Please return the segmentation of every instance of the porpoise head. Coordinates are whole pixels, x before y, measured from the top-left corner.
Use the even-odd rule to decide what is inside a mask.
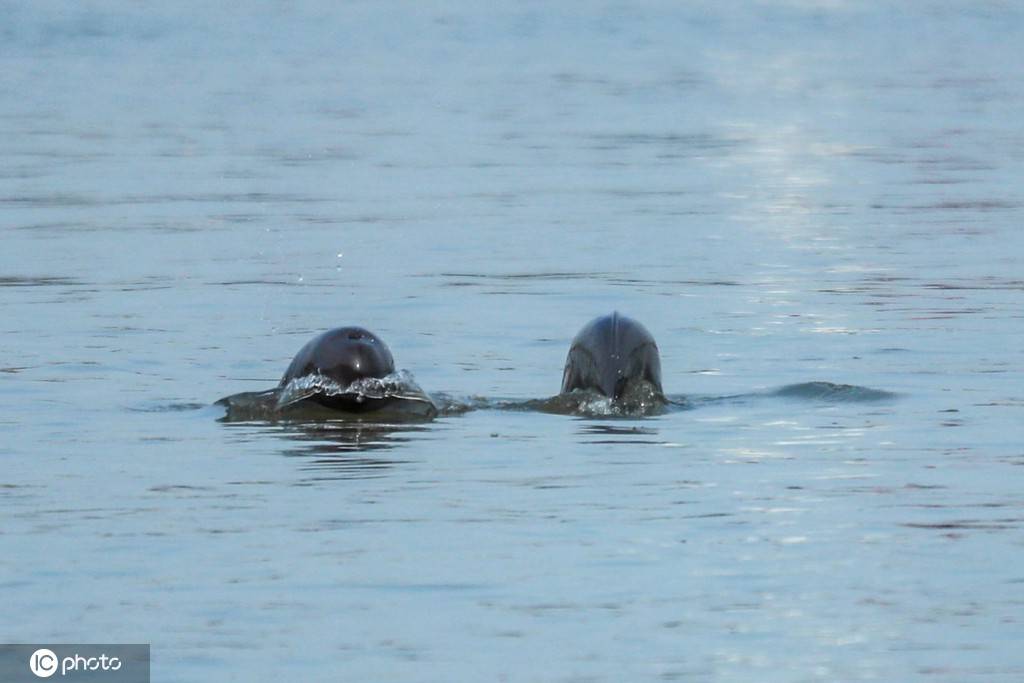
[[[293,379],[319,376],[331,380],[342,388],[348,387],[358,380],[369,378],[383,378],[395,372],[393,357],[386,344],[375,335],[364,328],[351,326],[332,329],[314,338],[301,348],[289,365],[279,385],[283,390]],[[382,401],[370,401],[348,394],[331,395],[311,389],[295,394],[288,402],[309,399],[331,408],[350,411],[370,410],[381,407]]]
[[[590,321],[574,338],[566,360],[561,391],[567,393],[577,389],[595,391],[613,400],[617,400],[623,397],[624,392],[637,382],[648,382],[658,396],[663,395],[659,351],[654,339],[644,326],[632,319],[614,312]]]

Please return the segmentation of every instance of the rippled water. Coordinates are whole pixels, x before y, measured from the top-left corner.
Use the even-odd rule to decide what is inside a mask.
[[[154,680],[1011,681],[1024,679],[1022,438],[1024,98],[1021,9],[1003,2],[525,3],[501,10],[472,3],[253,3],[243,11],[192,1],[150,6],[110,2],[0,3],[0,444],[6,473],[0,479],[0,639],[9,642],[152,642]],[[317,332],[342,324],[362,324],[380,335],[425,391],[457,397],[481,409],[421,424],[224,423],[216,398],[274,386],[294,353]],[[577,418],[496,407],[556,394],[569,341],[586,320],[616,309],[642,321],[659,340],[666,392],[687,397],[690,408],[644,419]]]

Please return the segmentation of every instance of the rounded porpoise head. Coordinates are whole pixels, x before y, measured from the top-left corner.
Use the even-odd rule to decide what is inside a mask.
[[[282,388],[295,378],[316,374],[329,378],[342,387],[348,387],[355,381],[366,378],[382,378],[395,372],[393,357],[386,344],[375,335],[364,328],[352,326],[332,329],[314,338],[301,348],[288,367],[280,383]],[[357,402],[346,396],[326,396],[318,393],[310,398],[326,406],[346,410],[365,410],[377,407],[373,402]]]
[[[590,321],[574,338],[566,360],[561,391],[567,393],[577,389],[594,390],[611,399],[619,399],[631,381],[642,380],[650,383],[659,394],[663,393],[662,387],[659,351],[653,337],[642,324],[632,319],[614,312]]]

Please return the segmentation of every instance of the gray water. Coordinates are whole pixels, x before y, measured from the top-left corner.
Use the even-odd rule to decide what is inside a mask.
[[[858,681],[1015,682],[1024,679],[1024,506],[1022,198],[1024,175],[1024,11],[1016,3],[855,1],[557,3],[371,2],[138,3],[110,2],[0,2],[0,590],[2,642],[152,642],[154,681]],[[556,394],[569,341],[587,320],[615,309],[644,322],[660,344],[666,391],[693,398],[693,408],[644,419],[600,419],[489,409],[408,425],[222,423],[215,399],[272,387],[304,341],[335,325],[360,324],[379,334],[424,389],[470,400],[528,400]],[[818,380],[894,393],[883,401],[775,389]]]

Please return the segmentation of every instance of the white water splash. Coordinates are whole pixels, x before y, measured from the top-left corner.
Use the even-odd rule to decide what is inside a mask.
[[[278,410],[316,395],[329,396],[350,396],[356,401],[387,399],[391,398],[431,402],[430,398],[416,383],[411,373],[405,370],[400,370],[381,378],[368,377],[359,379],[346,386],[324,375],[317,373],[294,378],[279,390],[276,406]]]

